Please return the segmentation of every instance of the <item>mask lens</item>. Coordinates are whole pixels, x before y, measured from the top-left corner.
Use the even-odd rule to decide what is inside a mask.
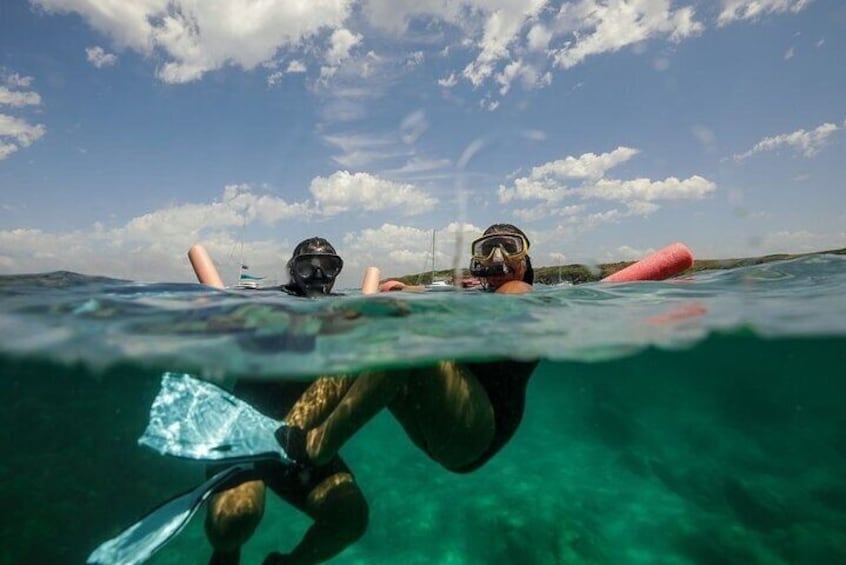
[[[303,279],[309,279],[315,277],[319,269],[323,273],[323,277],[334,278],[340,273],[343,263],[340,257],[336,255],[301,255],[294,260],[294,269],[297,275]]]
[[[520,254],[525,250],[524,241],[522,237],[504,234],[495,234],[478,239],[473,244],[472,249],[473,257],[481,259],[489,259],[498,247],[506,257]]]

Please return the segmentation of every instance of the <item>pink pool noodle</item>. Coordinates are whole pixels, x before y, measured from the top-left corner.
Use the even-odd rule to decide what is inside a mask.
[[[223,289],[224,285],[211,259],[203,246],[195,243],[188,252],[188,256],[198,280],[203,284],[219,289]]]
[[[653,253],[631,265],[602,279],[603,282],[623,282],[643,280],[663,280],[680,273],[692,266],[693,262],[693,256],[690,250],[682,243],[674,243]]]

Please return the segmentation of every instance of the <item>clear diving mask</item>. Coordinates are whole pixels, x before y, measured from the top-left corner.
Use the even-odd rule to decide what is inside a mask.
[[[484,236],[472,242],[471,247],[471,254],[470,271],[473,276],[486,277],[503,275],[513,271],[509,265],[526,257],[529,249],[529,245],[526,239],[519,234],[503,233],[497,233]]]

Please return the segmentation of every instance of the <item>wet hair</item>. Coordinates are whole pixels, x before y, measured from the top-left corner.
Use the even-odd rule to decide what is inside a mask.
[[[498,223],[490,226],[484,231],[483,236],[500,233],[508,233],[520,235],[526,240],[526,244],[530,246],[530,242],[527,236],[522,230],[511,224],[505,223]],[[526,265],[526,270],[522,281],[532,285],[534,281],[534,273],[530,258],[527,254],[525,257]]]

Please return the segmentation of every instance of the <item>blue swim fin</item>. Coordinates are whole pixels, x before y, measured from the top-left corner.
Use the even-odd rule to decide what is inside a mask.
[[[275,460],[294,466],[295,458],[305,462],[304,433],[299,429],[267,417],[219,387],[186,374],[164,373],[161,388],[151,407],[149,423],[139,442],[163,455],[199,460],[229,462],[233,464],[194,489],[167,501],[118,536],[100,545],[88,558],[87,563],[101,565],[142,563],[183,529],[204,502],[216,491],[242,474],[254,474],[260,461]]]
[[[293,459],[286,450],[305,461],[305,439],[302,430],[267,417],[245,402],[236,398],[221,388],[185,374],[165,373],[162,378],[162,386],[150,409],[150,421],[138,442],[164,455],[209,461],[229,462],[233,464],[194,489],[167,501],[118,536],[100,545],[88,559],[88,563],[101,565],[142,563],[183,529],[206,500],[226,483],[235,479],[241,474],[254,473],[259,462],[273,459],[293,466]]]
[[[164,503],[116,537],[102,544],[93,551],[85,563],[91,565],[130,565],[142,563],[148,559],[160,548],[181,532],[203,503],[220,487],[243,473],[251,473],[255,467],[250,463],[241,463],[225,469],[197,487]]]
[[[288,427],[281,422],[265,416],[246,403],[213,384],[194,378],[186,374],[164,373],[161,388],[151,407],[149,423],[139,442],[161,454],[198,460],[217,461],[221,460],[234,461],[241,459],[251,460],[258,456],[265,458],[279,458],[284,463],[293,463],[293,458],[289,456],[277,440],[276,434]]]

